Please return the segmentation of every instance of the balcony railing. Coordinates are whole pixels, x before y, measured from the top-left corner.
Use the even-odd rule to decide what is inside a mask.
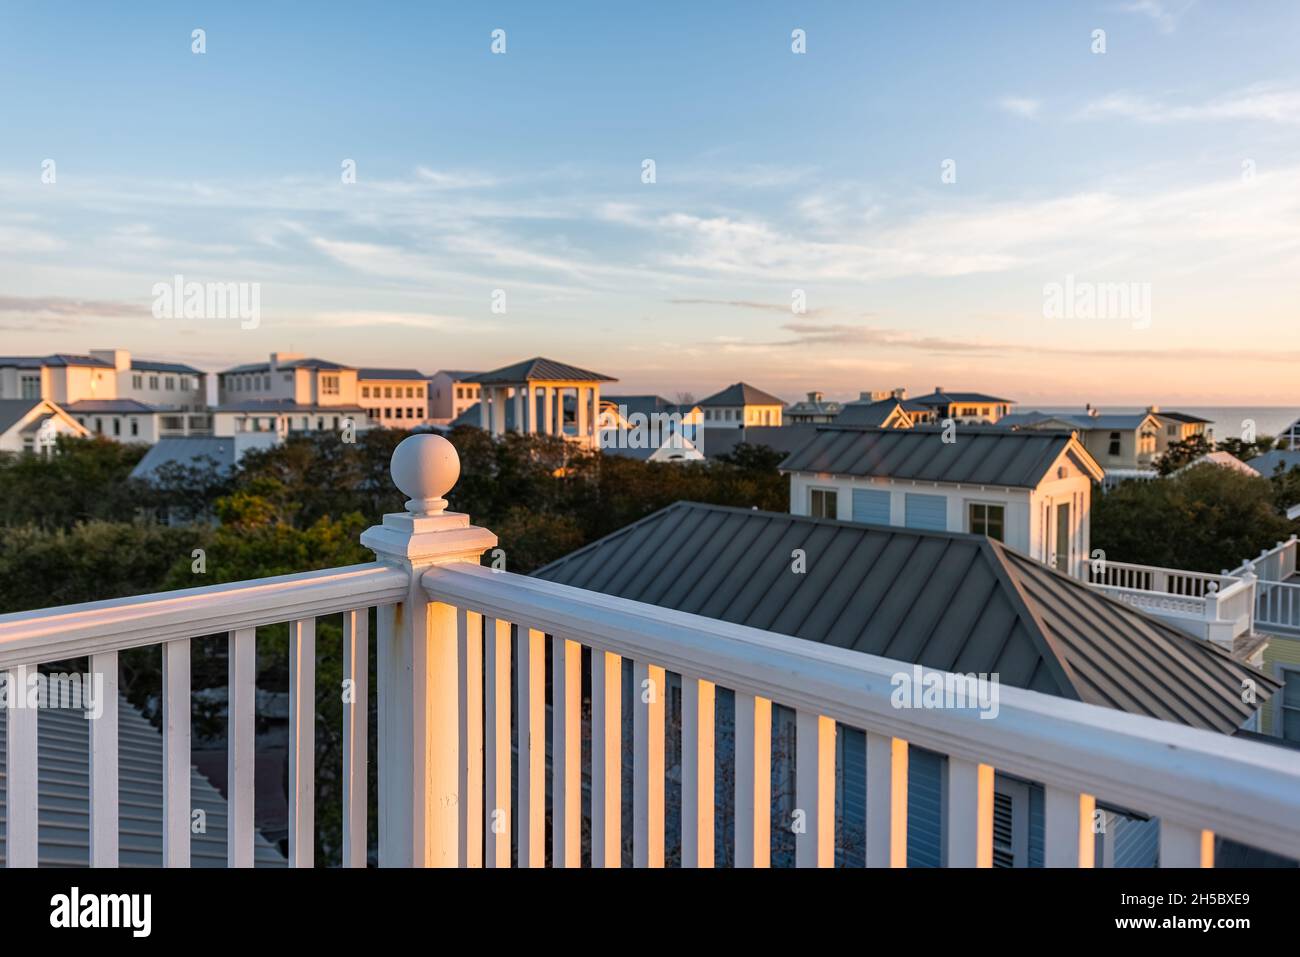
[[[1229,574],[1238,575],[1255,574],[1258,579],[1256,590],[1255,623],[1262,630],[1286,636],[1300,635],[1300,578],[1297,574],[1297,557],[1300,552],[1300,542],[1294,534],[1290,539],[1278,543],[1271,549],[1264,549],[1258,557],[1244,562]]]
[[[865,731],[866,864],[906,865],[908,749],[919,746],[947,756],[943,837],[948,866],[992,866],[995,770],[1040,783],[1045,789],[1045,863],[1050,866],[1092,866],[1097,801],[1158,817],[1161,866],[1211,865],[1215,835],[1300,858],[1300,757],[1288,750],[1017,688],[1001,687],[995,719],[972,708],[899,708],[893,703],[896,677],[908,664],[485,568],[478,561],[496,537],[446,508],[442,498],[460,472],[453,448],[438,436],[419,434],[398,445],[391,471],[410,502],[361,537],[380,559],[371,564],[0,617],[0,665],[20,680],[39,663],[86,655],[106,680],[105,711],[91,732],[91,863],[117,864],[116,654],[128,648],[162,646],[164,864],[187,865],[190,821],[190,640],[223,631],[229,635],[229,864],[249,867],[253,856],[253,767],[256,627],[290,622],[289,863],[308,867],[314,860],[315,618],[343,612],[345,672],[355,691],[344,708],[343,864],[362,867],[366,862],[369,608],[377,608],[378,854],[380,866],[543,866],[549,817],[553,866],[619,866],[624,807],[631,806],[633,862],[641,867],[665,864],[665,676],[681,675],[681,861],[686,866],[713,866],[715,841],[715,699],[719,687],[735,692],[734,850],[738,865],[769,865],[773,821],[771,715],[775,703],[795,711],[795,862],[802,867],[834,864],[836,736],[841,726]],[[8,865],[34,865],[38,858],[37,712],[18,709],[8,718]],[[624,713],[621,676],[625,659],[636,676],[630,714]],[[631,793],[624,793],[624,724],[632,724]],[[589,776],[590,854],[581,843],[585,770]],[[547,648],[550,652],[550,788],[547,784]],[[519,754],[512,788],[512,730]],[[582,764],[584,735],[589,739],[590,765]],[[584,688],[590,687],[590,712],[584,720]]]
[[[1248,571],[1242,575],[1202,573],[1106,560],[1088,563],[1088,583],[1113,598],[1172,624],[1197,637],[1216,641],[1228,646],[1237,638],[1252,632],[1254,606],[1256,601],[1254,574]]]

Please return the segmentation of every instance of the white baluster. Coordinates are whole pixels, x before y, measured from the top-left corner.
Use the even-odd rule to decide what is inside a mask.
[[[1212,831],[1195,829],[1162,819],[1159,823],[1159,866],[1163,868],[1170,867],[1189,867],[1210,868],[1214,867],[1214,836]]]
[[[519,709],[518,720],[518,841],[519,867],[543,867],[545,863],[545,721],[544,683],[545,655],[544,633],[520,624],[517,628],[518,662],[517,668]]]
[[[833,719],[812,712],[798,711],[796,721],[796,824],[801,826],[796,832],[796,866],[801,867],[834,867],[834,799],[836,726]]]
[[[228,637],[228,810],[227,863],[230,868],[254,867],[255,826],[254,779],[256,718],[256,631],[254,627],[231,632]]]
[[[993,816],[994,770],[992,766],[949,756],[947,763],[948,785],[946,831],[947,858],[946,865],[950,867],[991,867],[993,855]]]
[[[483,797],[484,748],[483,673],[484,643],[483,616],[459,607],[457,613],[460,707],[460,736],[461,742],[459,791],[460,795],[459,810],[460,845],[464,853],[462,865],[471,868],[483,867],[483,840],[484,808]]]
[[[553,674],[552,705],[553,728],[552,739],[552,867],[581,867],[581,670],[582,648],[578,643],[557,636],[552,643],[552,670]]]
[[[92,675],[102,675],[101,710],[98,718],[92,721],[90,750],[90,862],[92,867],[116,868],[119,862],[118,658],[117,651],[92,654],[90,665]]]
[[[1044,862],[1046,867],[1078,867],[1089,868],[1094,866],[1096,840],[1094,826],[1095,798],[1090,795],[1048,786],[1045,790],[1044,810],[1045,814],[1045,849]]]
[[[866,732],[866,864],[870,867],[907,867],[908,744],[906,740]]]
[[[314,867],[314,797],[315,655],[315,619],[304,619],[290,622],[289,663],[290,675],[289,706],[289,815],[288,834],[290,867]]]
[[[10,668],[8,694],[11,699],[18,699],[23,705],[7,709],[6,772],[6,866],[12,868],[38,866],[39,801],[38,794],[38,710],[27,706],[28,680],[38,672],[35,665],[23,665]]]
[[[664,696],[666,692],[665,670],[638,660],[634,665],[633,710],[634,766],[633,837],[634,867],[662,867],[664,863]]]
[[[735,695],[735,867],[770,867],[771,807],[771,700],[738,691]]]
[[[592,765],[591,820],[592,867],[621,867],[622,857],[621,824],[622,758],[622,660],[620,656],[592,648],[592,688],[591,761]]]
[[[343,676],[349,690],[343,705],[343,839],[342,862],[345,867],[364,868],[367,864],[368,834],[368,801],[369,611],[364,608],[343,613]]]
[[[163,862],[166,867],[190,867],[191,783],[190,638],[165,642],[162,646],[163,775]]]
[[[485,709],[485,817],[486,863],[488,867],[507,868],[511,867],[511,625],[505,620],[487,617],[485,621],[485,667],[487,675]]]
[[[714,866],[714,783],[715,742],[714,737],[715,685],[711,682],[683,675],[681,784],[682,806],[681,828],[682,832],[681,866],[706,868]]]

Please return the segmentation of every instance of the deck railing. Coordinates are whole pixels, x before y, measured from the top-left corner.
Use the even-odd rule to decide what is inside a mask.
[[[460,473],[452,446],[434,435],[407,438],[393,455],[393,479],[412,500],[361,536],[380,561],[360,566],[0,617],[0,665],[21,680],[38,663],[90,654],[93,670],[115,678],[118,651],[154,644],[163,647],[165,865],[189,863],[189,646],[192,636],[230,633],[229,863],[251,865],[255,628],[291,622],[289,859],[297,867],[313,863],[315,617],[343,612],[346,675],[359,683],[344,713],[344,865],[365,865],[368,608],[376,607],[380,866],[543,866],[546,820],[551,821],[553,866],[619,866],[623,809],[630,802],[634,864],[661,867],[665,856],[665,693],[668,672],[682,676],[681,859],[686,866],[712,866],[715,829],[715,699],[719,687],[735,692],[734,851],[738,865],[769,865],[773,826],[793,829],[798,866],[834,864],[836,736],[843,727],[865,731],[866,864],[906,865],[908,754],[916,746],[947,756],[943,834],[948,866],[992,866],[995,770],[1040,783],[1045,789],[1045,863],[1050,866],[1092,866],[1097,801],[1158,817],[1162,866],[1211,865],[1215,835],[1300,858],[1300,757],[1288,750],[1017,688],[999,687],[996,717],[977,707],[898,707],[898,677],[914,671],[908,664],[489,569],[478,561],[497,539],[446,508],[443,496]],[[8,725],[8,864],[37,862],[36,711],[12,711]],[[92,864],[116,864],[117,808],[115,692],[92,732]],[[771,715],[775,704],[796,712],[794,817],[773,821]],[[590,739],[590,852],[582,847],[584,730]],[[626,721],[632,725],[632,794],[624,794],[622,734]],[[547,647],[550,651],[551,783],[546,787]],[[630,714],[623,713],[623,661],[636,676]],[[924,680],[953,683],[953,675],[923,669]],[[584,686],[590,686],[590,719],[583,721]],[[519,747],[512,789],[512,729]]]
[[[1300,552],[1300,541],[1295,534],[1287,540],[1278,542],[1273,548],[1263,550],[1257,558],[1244,561],[1241,566],[1229,573],[1235,575],[1255,574],[1258,578],[1255,610],[1255,622],[1259,628],[1288,636],[1300,634],[1300,582],[1297,578],[1297,557]]]
[[[1105,560],[1088,563],[1088,583],[1111,597],[1164,620],[1196,636],[1229,645],[1239,636],[1251,633],[1255,598],[1254,575],[1248,571],[1242,575],[1203,573]]]

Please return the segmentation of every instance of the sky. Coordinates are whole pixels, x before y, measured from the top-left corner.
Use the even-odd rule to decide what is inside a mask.
[[[838,399],[881,388],[983,390],[1028,404],[1300,405],[1300,3],[1151,0],[1105,2],[551,3],[24,3],[0,2],[0,355],[113,348],[216,370],[285,350],[361,365],[486,370],[539,354],[617,377],[609,392],[706,395],[740,379],[793,401],[814,388]],[[258,318],[158,314],[159,287],[175,279],[257,289]]]

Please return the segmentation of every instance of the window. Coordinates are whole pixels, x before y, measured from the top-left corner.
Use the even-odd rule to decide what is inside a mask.
[[[103,434],[103,426],[102,419],[96,417],[95,422],[95,430],[96,434]]]
[[[121,420],[118,418],[114,418],[112,422],[113,428],[113,432],[114,436],[120,436],[121,432]]]
[[[405,392],[405,397],[410,398],[414,398],[414,390],[412,386],[407,386]]]
[[[159,387],[159,377],[156,375],[151,375],[149,378],[149,390],[157,390]]]
[[[1056,506],[1056,532],[1054,566],[1059,571],[1068,572],[1070,533],[1070,507],[1068,503],[1061,503]]]
[[[321,390],[324,395],[338,395],[340,391],[340,377],[337,375],[323,375],[321,378]]]
[[[1178,433],[1176,425],[1168,425],[1167,428],[1167,436],[1172,438],[1176,437]]]
[[[416,386],[415,389],[415,397],[421,399],[425,397],[425,390],[423,386]]]
[[[456,389],[456,399],[464,399],[464,391],[465,391],[463,387],[457,386]]]
[[[139,432],[139,423],[137,419],[133,418],[130,421],[130,431],[132,436],[138,436]]]
[[[384,398],[391,398],[393,394],[392,386],[384,387]]]
[[[262,389],[269,391],[271,387],[271,378],[269,374],[262,377]]]
[[[24,375],[21,379],[21,398],[28,399],[36,399],[40,398],[40,374],[34,375]]]
[[[1113,457],[1117,457],[1121,455],[1121,432],[1110,432],[1108,455]]]
[[[361,392],[363,398],[370,398],[370,388],[367,386],[363,386]]]
[[[172,376],[166,376],[164,380],[165,385],[164,386],[167,391],[175,391],[175,378]]]
[[[136,390],[141,390],[143,386],[143,376],[139,374],[134,374],[132,377],[132,388]]]
[[[969,503],[969,529],[971,533],[984,535],[1001,542],[1005,540],[1005,506],[983,503]]]
[[[833,519],[837,517],[837,494],[835,490],[814,488],[810,490],[810,513],[813,518],[829,518]]]

